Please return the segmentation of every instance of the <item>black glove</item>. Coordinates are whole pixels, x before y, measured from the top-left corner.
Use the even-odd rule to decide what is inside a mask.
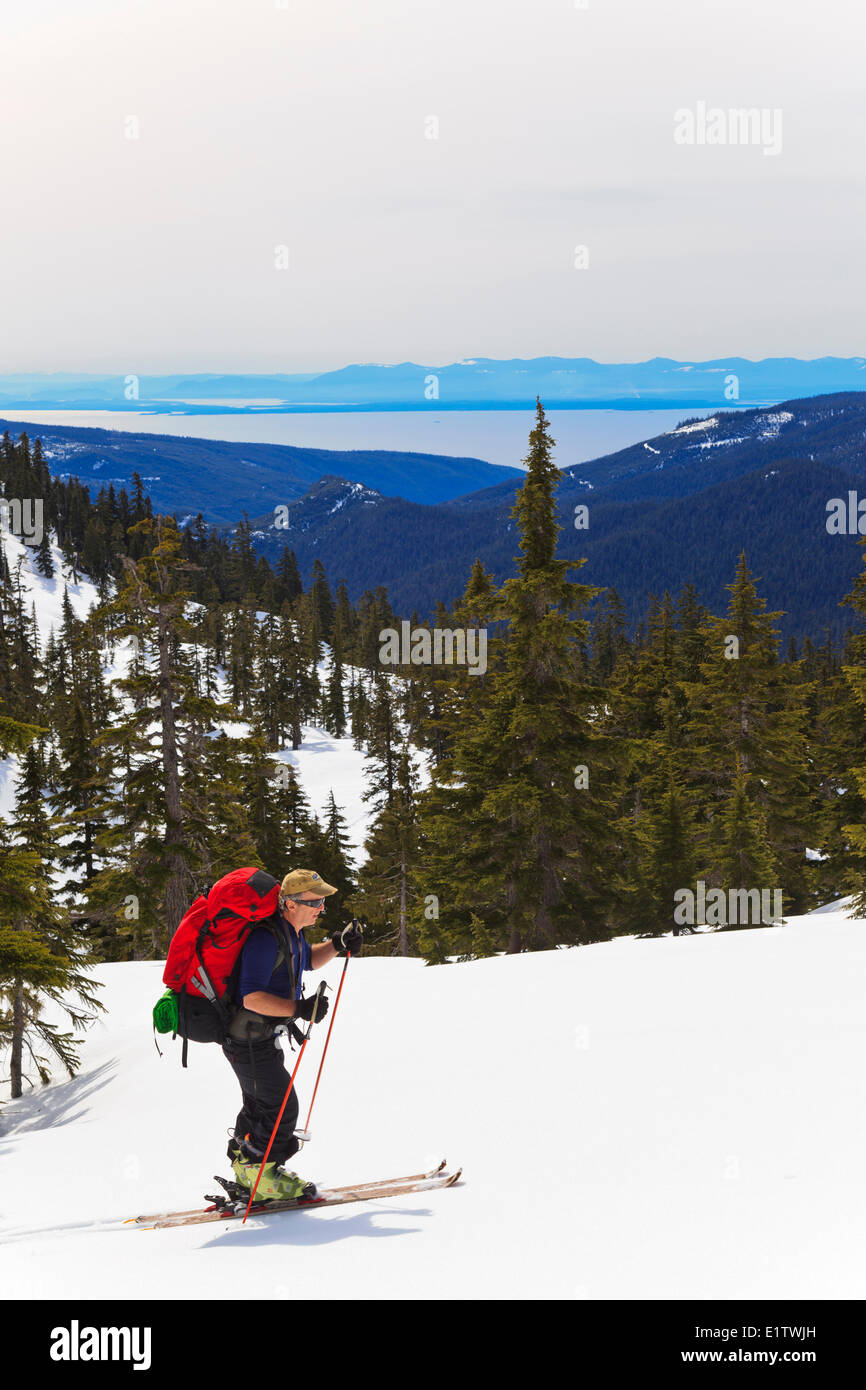
[[[331,941],[337,953],[344,956],[349,951],[353,957],[361,954],[362,944],[362,929],[366,924],[355,918],[347,926],[334,932],[331,937]]]
[[[308,1021],[312,1019],[314,1007],[316,1009],[316,1023],[322,1021],[328,1012],[329,1001],[324,993],[320,995],[317,993],[296,1002],[294,1017]],[[318,1007],[315,1006],[318,999]]]

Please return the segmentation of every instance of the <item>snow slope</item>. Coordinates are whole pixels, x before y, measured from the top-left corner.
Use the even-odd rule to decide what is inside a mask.
[[[330,791],[346,818],[351,854],[356,867],[364,861],[363,845],[372,817],[371,809],[361,798],[366,785],[363,753],[355,748],[351,738],[338,739],[316,726],[302,726],[302,745],[295,753],[287,748],[274,755],[275,761],[292,762],[312,810],[324,820]],[[42,653],[52,630],[58,634],[61,628],[64,586],[68,588],[74,614],[83,620],[100,599],[94,585],[85,578],[75,585],[67,580],[58,545],[51,545],[56,575],[48,580],[37,571],[32,552],[14,535],[3,532],[2,541],[11,571],[21,564],[20,577],[28,612],[35,612]],[[19,759],[14,755],[0,761],[0,817],[13,819]],[[131,643],[121,641],[102,670],[112,682],[127,675],[131,657]],[[245,722],[223,721],[222,726],[230,736],[243,737],[250,729]],[[329,649],[318,667],[321,681],[326,681],[332,669]],[[229,699],[228,680],[224,677],[218,698]],[[418,770],[426,777],[423,763]],[[346,668],[347,681],[351,670]]]
[[[292,764],[311,808],[323,823],[326,817],[329,795],[333,790],[336,803],[345,817],[351,857],[358,867],[365,857],[362,847],[372,816],[369,805],[363,801],[362,794],[366,787],[364,752],[355,748],[351,737],[339,739],[327,731],[313,725],[304,725],[302,729],[302,743],[298,750],[284,749],[274,755],[275,760]]]
[[[150,1034],[149,1009],[162,988],[159,962],[100,966],[109,1012],[86,1036],[81,1074],[3,1106],[0,1121],[0,1295],[17,1297],[226,1298],[247,1287],[263,1298],[542,1298],[571,1299],[862,1298],[866,1293],[862,1164],[866,1133],[863,1066],[866,1023],[862,1002],[866,931],[839,906],[778,928],[645,941],[631,939],[555,952],[432,967],[417,961],[365,957],[350,963],[307,1146],[295,1166],[324,1184],[410,1171],[443,1157],[465,1166],[465,1182],[452,1190],[341,1208],[161,1232],[102,1224],[140,1212],[195,1205],[227,1165],[224,1145],[239,1102],[235,1080],[217,1047],[191,1047],[189,1070],[180,1069],[179,1045],[167,1041],[160,1061]],[[325,1037],[315,1036],[298,1077],[303,1122]],[[343,965],[333,961],[324,974],[336,986]]]

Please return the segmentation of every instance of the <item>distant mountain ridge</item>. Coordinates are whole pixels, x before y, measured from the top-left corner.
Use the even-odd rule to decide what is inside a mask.
[[[721,413],[705,422],[696,421],[613,454],[563,470],[558,493],[561,556],[586,560],[580,580],[619,591],[632,625],[645,617],[648,593],[678,592],[686,582],[694,582],[703,601],[719,613],[725,610],[737,556],[743,548],[771,610],[784,610],[780,631],[821,641],[829,630],[837,640],[852,618],[839,604],[863,566],[858,537],[827,532],[827,501],[859,489],[866,498],[866,392],[783,402],[772,409]],[[437,601],[451,602],[463,591],[474,559],[478,556],[499,582],[512,573],[517,544],[510,513],[520,478],[430,507],[360,491],[345,479],[329,476],[289,508],[289,529],[274,528],[272,516],[255,521],[256,547],[275,560],[286,543],[295,550],[305,576],[319,557],[333,581],[345,577],[351,596],[383,583],[398,612],[432,615]],[[588,528],[575,529],[575,507],[588,506]]]
[[[532,408],[539,394],[548,409],[612,406],[619,408],[725,408],[731,405],[764,405],[783,399],[865,389],[866,357],[770,358],[755,361],[734,355],[703,361],[682,361],[661,356],[638,363],[600,363],[590,358],[545,357],[504,360],[478,357],[441,365],[361,363],[319,373],[234,373],[122,374],[24,373],[0,375],[0,409],[103,409],[125,411],[197,413],[261,411],[515,409]]]
[[[256,514],[296,500],[323,475],[337,474],[386,494],[426,503],[438,503],[509,477],[520,479],[522,472],[474,458],[388,450],[331,450],[272,444],[212,440],[200,438],[40,424],[0,419],[0,430],[17,437],[22,431],[41,439],[52,473],[75,476],[96,491],[104,484],[130,489],[132,474],[139,471],[156,508],[184,520],[200,512],[210,524],[235,525],[244,510]]]

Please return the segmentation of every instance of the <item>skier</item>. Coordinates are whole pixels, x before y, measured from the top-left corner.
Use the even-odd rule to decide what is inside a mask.
[[[316,996],[302,998],[303,972],[323,967],[337,955],[359,954],[362,942],[361,931],[355,923],[334,932],[329,940],[311,946],[304,935],[324,911],[326,897],[338,892],[311,869],[296,869],[286,875],[280,886],[278,909],[271,919],[251,932],[241,952],[235,1011],[222,1048],[241,1085],[243,1102],[227,1150],[237,1182],[248,1191],[253,1189],[289,1083],[278,1036],[286,1032],[297,1034],[296,1020],[311,1020]],[[304,1196],[311,1184],[283,1166],[300,1148],[300,1141],[294,1136],[300,1106],[293,1086],[257,1188],[257,1200],[279,1200]],[[321,1022],[328,1010],[328,999],[321,995],[314,1021]]]

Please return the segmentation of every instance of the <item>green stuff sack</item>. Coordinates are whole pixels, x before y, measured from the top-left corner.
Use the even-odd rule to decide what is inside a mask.
[[[178,1005],[178,996],[173,990],[167,989],[163,995],[159,998],[153,1009],[153,1022],[154,1028],[159,1034],[177,1033],[179,1020]]]

